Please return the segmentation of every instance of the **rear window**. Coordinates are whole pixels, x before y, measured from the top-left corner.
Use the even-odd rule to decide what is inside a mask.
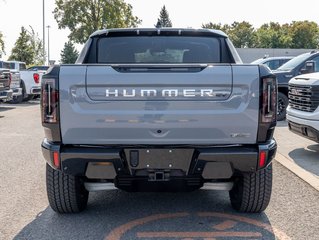
[[[22,63],[20,63],[19,66],[19,70],[26,70],[26,64]]]
[[[126,37],[116,37],[100,38],[98,42],[97,61],[99,63],[177,63],[221,63],[220,42],[219,38],[207,37],[193,37],[157,36],[150,36],[152,37],[145,36],[135,37],[130,36]]]

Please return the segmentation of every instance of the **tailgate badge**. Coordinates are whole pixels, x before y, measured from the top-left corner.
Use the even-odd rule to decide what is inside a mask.
[[[233,138],[247,138],[251,136],[251,134],[249,133],[232,133],[230,136]]]

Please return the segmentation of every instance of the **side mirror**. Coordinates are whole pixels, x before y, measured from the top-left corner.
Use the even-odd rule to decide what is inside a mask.
[[[306,62],[303,68],[300,70],[301,74],[304,74],[311,73],[315,72],[315,62],[313,61],[306,61]]]

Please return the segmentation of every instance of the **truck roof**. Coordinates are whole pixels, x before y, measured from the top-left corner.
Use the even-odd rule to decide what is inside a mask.
[[[107,29],[99,30],[90,35],[90,38],[106,34],[107,35],[110,33],[132,33],[136,32],[137,36],[138,35],[142,32],[148,32],[152,33],[153,32],[158,34],[159,35],[163,32],[167,33],[168,32],[174,33],[175,32],[181,35],[183,33],[192,33],[201,35],[202,34],[206,35],[209,34],[216,35],[218,36],[227,38],[228,37],[224,32],[220,30],[208,29],[203,29],[183,28],[116,28],[112,29]]]

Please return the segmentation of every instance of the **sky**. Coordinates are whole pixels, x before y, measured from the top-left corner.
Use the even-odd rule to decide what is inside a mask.
[[[202,24],[210,22],[226,24],[230,24],[236,21],[248,21],[257,28],[263,24],[272,21],[282,23],[289,23],[293,21],[301,21],[305,20],[314,21],[319,24],[319,0],[313,0],[296,1],[286,0],[269,0],[265,1],[251,0],[198,0],[194,1],[178,0],[124,0],[133,6],[133,14],[139,17],[142,21],[141,27],[153,27],[157,20],[161,8],[164,4],[168,11],[174,27],[187,27],[200,28]],[[2,57],[5,61],[10,54],[15,42],[19,36],[22,26],[27,27],[32,26],[42,40],[43,32],[43,22],[42,6],[43,0],[0,0],[0,30],[4,36],[6,55]],[[55,6],[55,0],[45,0],[45,26],[50,26],[50,60],[60,61],[60,54],[65,42],[67,42],[69,31],[65,29],[59,29],[52,13]],[[48,47],[47,30],[45,27],[46,51]],[[82,45],[75,46],[80,50]]]

